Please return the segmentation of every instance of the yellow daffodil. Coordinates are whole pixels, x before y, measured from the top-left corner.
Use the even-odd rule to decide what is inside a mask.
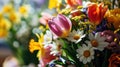
[[[9,14],[9,18],[11,22],[15,23],[19,23],[20,19],[20,15],[16,12],[12,12]]]
[[[5,13],[8,13],[14,10],[13,9],[13,8],[11,4],[7,5],[5,5],[2,10],[4,14]]]
[[[44,35],[42,34],[40,34],[40,37],[37,33],[36,35],[38,38],[38,42],[36,42],[32,39],[30,42],[29,48],[30,52],[32,52],[36,50],[39,50],[37,56],[40,61],[40,67],[45,67],[47,64],[48,63],[52,60],[56,58],[56,57],[50,54],[51,50],[50,52],[51,46],[45,46],[43,45],[44,39]]]
[[[44,50],[43,43],[42,45],[44,38],[43,40],[44,37],[42,33],[40,36],[37,34],[36,34],[39,40],[37,41],[39,42],[35,42],[33,38],[30,42],[29,48],[30,52],[34,52],[35,50],[39,50],[38,54],[37,55],[37,56],[39,59],[44,56]]]
[[[57,8],[59,11],[60,7],[60,6],[62,2],[62,0],[49,0],[49,4],[48,8],[50,9]]]
[[[24,5],[20,7],[19,9],[20,15],[21,13],[24,17],[28,17],[28,14],[30,7],[29,5]]]
[[[1,19],[0,20],[0,37],[4,37],[7,36],[8,32],[9,28],[10,30],[11,25],[9,21],[7,19],[3,18]]]

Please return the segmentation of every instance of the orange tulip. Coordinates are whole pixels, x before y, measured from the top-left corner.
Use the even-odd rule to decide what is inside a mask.
[[[106,12],[105,17],[107,19],[108,23],[112,24],[111,23],[113,24],[115,29],[118,29],[120,26],[120,8],[115,8],[117,9],[110,10]]]
[[[99,5],[95,3],[93,3],[88,6],[88,11],[87,11],[89,19],[91,22],[92,23],[94,23],[96,25],[100,24],[103,18],[105,13],[106,13],[107,9],[107,6],[105,6],[105,8],[103,3],[100,3]]]

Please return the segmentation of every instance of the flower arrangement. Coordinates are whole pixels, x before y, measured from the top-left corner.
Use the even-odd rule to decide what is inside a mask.
[[[53,7],[57,8],[58,13],[54,16],[51,15],[46,13],[42,13],[42,16],[40,20],[41,24],[42,27],[45,27],[40,29],[42,32],[38,34],[37,32],[36,35],[38,39],[37,41],[33,39],[30,40],[29,47],[30,52],[35,52],[33,51],[38,50],[37,58],[38,57],[40,62],[39,67],[119,67],[120,65],[120,19],[119,21],[120,15],[120,9],[117,7],[113,9],[109,9],[108,5],[106,5],[102,2],[98,3],[90,2],[86,2],[86,4],[84,5],[80,4],[83,2],[80,0],[65,0],[64,2],[56,0],[55,1],[51,0],[50,1],[50,3],[55,2],[59,3],[58,4],[51,4],[53,5],[48,7],[52,8]],[[60,6],[61,4],[62,6],[61,8]]]

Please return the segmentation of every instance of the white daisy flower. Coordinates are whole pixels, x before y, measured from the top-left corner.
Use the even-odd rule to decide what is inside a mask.
[[[87,44],[92,46],[96,48],[94,49],[99,49],[97,50],[103,51],[104,50],[104,46],[105,48],[109,43],[104,41],[107,39],[104,37],[100,36],[100,32],[99,32],[95,34],[95,36],[91,33],[90,32],[89,37],[90,41],[86,41]]]
[[[93,47],[89,45],[87,46],[84,44],[76,50],[78,54],[77,53],[77,57],[80,59],[78,60],[84,63],[82,64],[86,64],[87,62],[91,62],[92,59],[94,59],[94,47]]]
[[[48,30],[47,30],[45,35],[44,36],[44,43],[42,44],[50,44],[52,41],[52,33]]]
[[[84,33],[83,35],[83,31],[77,30],[78,31],[73,30],[68,36],[67,38],[66,36],[66,39],[72,42],[73,42],[77,43],[81,41],[83,37],[84,39],[85,35]]]
[[[56,55],[61,53],[61,48],[63,44],[60,40],[56,40],[55,43],[54,41],[52,45],[51,43],[52,48],[50,49],[51,51],[50,55],[51,54]]]

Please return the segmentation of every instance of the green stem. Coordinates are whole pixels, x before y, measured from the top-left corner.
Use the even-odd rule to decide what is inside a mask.
[[[112,9],[114,9],[115,1],[116,0],[113,0],[112,5]]]
[[[108,67],[108,64],[107,66],[108,63],[107,62],[108,58],[107,60],[108,56],[108,52],[109,51],[105,50],[105,55],[104,60],[102,66],[103,67]]]

